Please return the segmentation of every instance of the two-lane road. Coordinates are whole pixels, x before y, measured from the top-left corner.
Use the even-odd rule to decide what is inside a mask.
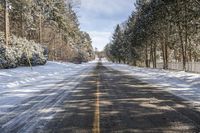
[[[70,79],[61,82],[66,84],[60,90],[58,86],[57,89],[51,90],[51,93],[44,93],[43,97],[36,96],[24,102],[14,109],[10,110],[10,114],[4,116],[0,119],[1,129],[2,132],[24,132],[67,133],[110,133],[115,132],[119,133],[130,132],[189,132],[200,132],[200,112],[193,110],[184,100],[158,88],[155,88],[131,76],[112,69],[107,66],[102,65],[102,63],[98,63],[92,72],[83,72],[79,75],[75,75]],[[63,89],[70,86],[74,86],[69,93],[66,92],[70,90]],[[45,106],[40,111],[36,113],[41,106]],[[77,80],[82,76],[83,80]],[[55,114],[49,117],[50,113]],[[42,104],[39,100],[43,100]]]

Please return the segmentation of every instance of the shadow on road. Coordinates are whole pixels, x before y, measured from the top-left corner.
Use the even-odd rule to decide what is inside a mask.
[[[100,107],[100,133],[110,133],[114,132],[118,133],[131,132],[160,132],[158,133],[167,132],[198,132],[200,123],[200,113],[191,108],[187,102],[182,99],[175,96],[158,88],[154,88],[149,84],[144,83],[139,80],[135,78],[115,70],[109,68],[99,63],[93,73],[85,75],[79,75],[84,77],[84,80],[80,82],[72,92],[71,92],[69,97],[64,98],[60,104],[61,111],[56,114],[48,123],[42,131],[38,129],[33,130],[36,132],[43,132],[50,133],[48,132],[61,133],[91,133],[93,128],[95,115],[95,108],[97,88],[97,81],[99,81],[99,89],[100,93],[99,97],[100,101],[99,103]]]
[[[137,79],[131,76],[109,68],[103,65],[99,66],[101,78],[101,115],[101,131],[106,133],[107,132],[170,132],[198,132],[200,123],[200,113],[194,110],[188,105],[186,101],[158,88],[153,87],[149,84],[144,83]]]

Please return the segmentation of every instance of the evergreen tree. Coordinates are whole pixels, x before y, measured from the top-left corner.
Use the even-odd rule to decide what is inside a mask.
[[[5,2],[8,3],[8,0],[3,0],[5,1],[0,1],[0,15],[1,19],[6,21],[0,21],[0,31],[5,31],[5,37],[7,42],[9,35],[9,29],[11,29],[10,34],[25,38],[29,40],[33,40],[46,46],[49,50],[49,60],[71,60],[78,55],[76,48],[84,54],[84,56],[88,56],[84,50],[80,49],[87,44],[82,44],[88,36],[83,35],[81,29],[80,31],[78,19],[73,7],[79,4],[79,0],[76,1],[66,0],[15,0],[9,1],[9,5],[12,7],[9,11],[9,18],[8,15],[8,10],[6,10]],[[92,49],[90,41],[87,41],[88,48]],[[90,57],[83,57],[88,58]]]
[[[133,12],[128,19],[122,33],[122,36],[117,36],[115,30],[114,36],[117,43],[113,43],[113,41],[106,47],[106,52],[110,55],[107,57],[114,57],[118,60],[124,60],[124,57],[126,57],[126,63],[130,63],[136,65],[140,65],[150,67],[151,63],[155,69],[158,61],[163,63],[163,68],[167,70],[169,62],[182,62],[183,70],[185,70],[187,62],[195,61],[199,61],[199,42],[198,44],[200,33],[199,35],[200,23],[199,25],[200,17],[199,12],[200,10],[199,1],[185,0],[174,0],[170,1],[166,0],[137,0],[135,5],[137,10]],[[122,39],[123,41],[117,41]],[[123,49],[121,51],[118,49]]]

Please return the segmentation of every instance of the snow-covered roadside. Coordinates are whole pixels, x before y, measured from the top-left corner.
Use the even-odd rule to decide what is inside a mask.
[[[166,90],[180,97],[190,101],[191,102],[195,105],[198,104],[199,106],[200,102],[200,74],[189,73],[181,71],[178,72],[174,71],[157,69],[143,68],[120,64],[115,64],[104,61],[103,64],[108,67],[112,68],[119,71],[122,71],[133,76],[138,78],[139,79],[152,85],[157,86]]]
[[[8,70],[2,69],[0,71],[0,114],[6,111],[9,107],[14,107],[22,101],[34,95],[34,93],[37,93],[48,89],[53,85],[63,80],[70,78],[74,75],[78,75],[79,73],[85,69],[90,68],[91,72],[93,70],[92,68],[96,65],[95,62],[86,63],[80,64],[65,63],[55,62],[48,62],[46,65],[33,67],[33,71],[28,67],[21,67],[13,69],[6,69]],[[39,85],[44,84],[44,82],[52,83],[45,86],[45,85],[38,87],[36,86]]]

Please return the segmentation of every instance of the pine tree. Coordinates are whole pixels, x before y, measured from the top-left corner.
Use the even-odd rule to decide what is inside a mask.
[[[186,70],[186,66],[187,62],[198,61],[199,51],[199,42],[198,44],[200,34],[199,33],[200,26],[199,23],[200,19],[199,15],[200,7],[198,1],[185,0],[175,0],[171,1],[165,0],[156,0],[158,1],[150,0],[137,0],[135,5],[136,9],[128,19],[122,33],[122,37],[120,36],[116,36],[114,31],[115,40],[122,40],[120,44],[111,42],[106,48],[106,52],[110,55],[107,57],[115,57],[118,55],[127,55],[126,57],[128,61],[127,63],[132,63],[135,65],[140,65],[150,67],[151,63],[154,68],[158,67],[157,66],[157,62],[163,62],[163,68],[168,69],[169,62],[182,62],[183,70]],[[123,45],[122,51],[115,49]],[[122,60],[124,56],[118,56],[116,57]],[[127,49],[125,54],[124,52],[124,48]],[[118,54],[115,54],[117,50]]]

